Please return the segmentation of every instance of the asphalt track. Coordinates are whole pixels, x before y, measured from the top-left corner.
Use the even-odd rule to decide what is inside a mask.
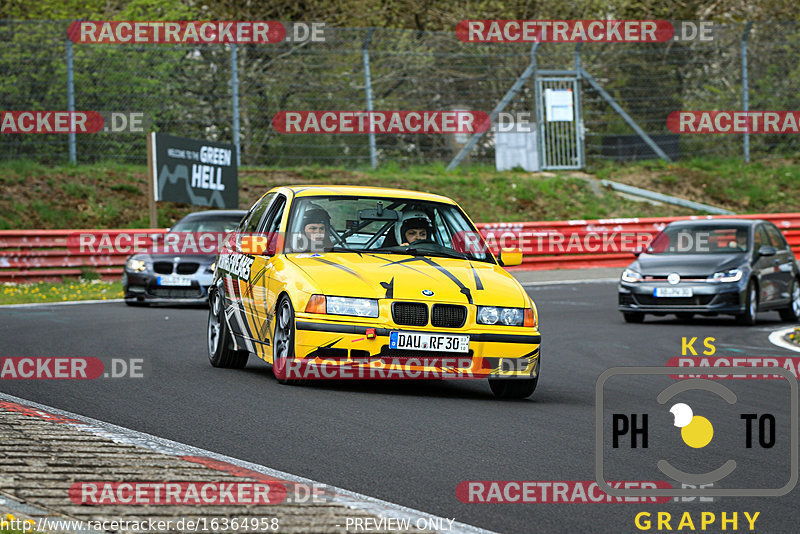
[[[674,531],[683,512],[691,512],[698,532],[701,512],[739,512],[738,532],[749,530],[741,512],[759,512],[757,532],[796,532],[798,490],[778,498],[726,497],[710,503],[693,502],[588,504],[468,504],[457,501],[454,488],[464,480],[594,480],[595,383],[601,372],[616,366],[663,366],[669,358],[681,355],[681,336],[698,337],[698,353],[705,337],[714,337],[718,356],[796,355],[767,342],[770,331],[786,326],[775,313],[760,314],[757,327],[738,327],[729,318],[706,318],[690,321],[653,317],[641,325],[625,324],[616,310],[616,285],[610,281],[578,284],[535,285],[528,288],[539,308],[543,337],[541,382],[534,396],[524,401],[496,401],[483,381],[326,383],[309,387],[280,386],[265,363],[253,358],[245,370],[219,370],[208,365],[205,344],[206,310],[198,308],[130,308],[121,303],[0,309],[0,356],[89,356],[145,359],[145,378],[132,379],[0,381],[0,390],[22,398],[266,466],[498,532],[638,532],[633,517],[644,510],[654,514],[651,532],[656,532],[655,512],[670,512]],[[789,409],[774,381],[749,380],[736,383],[742,412],[766,412],[785,418]],[[735,482],[753,487],[779,486],[787,477],[784,463],[761,453],[739,463],[751,468]],[[608,398],[618,412],[632,412],[652,401],[659,383],[650,378],[636,384],[609,384]],[[630,450],[621,471],[629,477],[653,480],[653,457],[641,450]],[[714,435],[741,435],[742,421],[717,416]],[[659,429],[649,440],[668,440]],[[787,454],[780,446],[774,454]]]

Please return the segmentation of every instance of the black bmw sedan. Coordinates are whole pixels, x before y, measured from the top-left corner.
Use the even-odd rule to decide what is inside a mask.
[[[776,310],[784,321],[797,321],[800,317],[800,269],[793,253],[779,229],[773,223],[763,220],[711,219],[673,222],[656,235],[645,251],[637,251],[638,258],[622,272],[618,290],[618,306],[626,322],[641,323],[646,314],[663,316],[671,313],[688,320],[695,314],[710,316],[722,314],[733,315],[741,325],[754,325],[758,311]]]
[[[234,230],[247,212],[243,210],[208,210],[189,214],[180,220],[146,253],[135,254],[127,258],[122,279],[125,302],[129,305],[144,305],[152,303],[197,304],[207,302],[208,294],[207,289],[213,279],[214,265],[219,243],[226,235]]]

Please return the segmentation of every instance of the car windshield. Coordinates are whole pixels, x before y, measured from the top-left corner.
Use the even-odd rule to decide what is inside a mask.
[[[726,254],[746,252],[749,248],[749,236],[747,227],[735,226],[677,226],[667,228],[657,235],[647,249],[647,253],[652,254]]]
[[[420,256],[452,257],[494,263],[492,256],[488,252],[482,238],[458,207],[450,204],[410,199],[342,196],[338,197],[300,197],[293,202],[287,230],[286,249],[287,253],[308,252],[374,252]]]
[[[215,232],[228,233],[235,230],[242,217],[230,216],[232,217],[223,217],[217,216],[206,218],[194,217],[182,220],[175,224],[170,230],[170,232]]]

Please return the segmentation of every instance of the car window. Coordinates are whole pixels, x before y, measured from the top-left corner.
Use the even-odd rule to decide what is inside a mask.
[[[269,193],[262,198],[251,210],[241,230],[246,233],[255,233],[267,209],[277,193]]]
[[[657,235],[647,249],[648,254],[721,254],[740,253],[748,250],[749,239],[746,227],[720,224],[686,226],[682,225],[669,226]]]
[[[771,225],[764,225],[771,245],[780,250],[786,249],[787,244],[780,231],[775,227]]]
[[[286,197],[280,194],[272,203],[267,213],[257,231],[266,235],[268,244],[265,255],[274,255],[276,246],[278,241],[278,233],[282,217],[286,203]]]
[[[339,197],[308,196],[297,198],[292,202],[286,236],[287,252],[322,252],[329,250],[344,252],[378,251],[385,254],[405,254],[439,256],[490,262],[494,262],[479,234],[457,206],[446,203],[413,199],[345,196]],[[476,240],[476,246],[466,249],[465,242],[471,245]]]
[[[756,229],[754,237],[754,252],[756,252],[763,246],[768,245],[769,241],[765,232],[763,225],[759,225]]]

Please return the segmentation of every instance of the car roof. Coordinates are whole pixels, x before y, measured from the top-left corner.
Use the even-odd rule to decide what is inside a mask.
[[[754,226],[757,224],[767,222],[760,219],[735,219],[715,218],[713,219],[685,220],[674,221],[667,226],[700,226],[705,227],[714,225],[748,227]]]
[[[182,219],[190,219],[201,218],[205,219],[224,218],[242,218],[247,212],[247,210],[205,210],[203,211],[193,212],[187,215]]]
[[[357,196],[399,198],[456,204],[453,200],[447,197],[435,194],[421,192],[401,189],[360,186],[338,185],[329,186],[309,185],[299,185],[287,187],[296,197],[315,196]]]

